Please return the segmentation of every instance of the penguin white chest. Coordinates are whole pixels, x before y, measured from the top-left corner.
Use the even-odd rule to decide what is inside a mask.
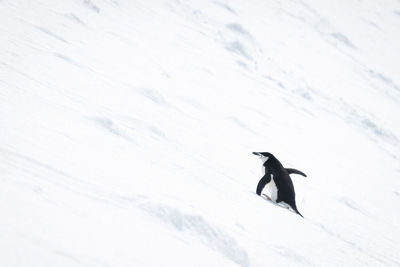
[[[276,201],[278,197],[278,190],[273,178],[273,174],[271,174],[271,180],[270,182],[266,184],[266,186],[271,195],[271,200],[275,202],[276,202]]]

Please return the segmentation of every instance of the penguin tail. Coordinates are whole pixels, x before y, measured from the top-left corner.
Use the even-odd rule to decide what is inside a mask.
[[[298,210],[296,205],[293,205],[292,208],[295,212],[303,218],[305,217],[298,211]]]
[[[303,218],[305,217],[296,209],[295,212]]]

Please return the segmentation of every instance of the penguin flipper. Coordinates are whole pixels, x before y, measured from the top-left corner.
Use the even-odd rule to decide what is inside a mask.
[[[257,187],[256,193],[259,195],[261,195],[261,193],[266,184],[270,182],[271,180],[271,175],[268,173],[266,173],[261,179],[258,184]]]
[[[290,168],[285,168],[288,173],[291,174],[297,174],[301,175],[305,177],[307,177],[306,174],[305,174],[302,172],[296,169]]]

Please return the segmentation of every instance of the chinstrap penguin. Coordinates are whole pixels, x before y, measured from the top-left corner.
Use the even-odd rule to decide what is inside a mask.
[[[257,186],[256,194],[261,195],[263,189],[266,186],[271,195],[270,200],[276,203],[285,203],[289,206],[298,214],[303,217],[298,210],[296,206],[294,186],[290,177],[290,174],[297,174],[307,177],[304,173],[298,170],[290,168],[284,168],[283,166],[275,156],[268,152],[253,152],[253,154],[259,156],[263,163],[262,170],[263,176],[259,182]]]

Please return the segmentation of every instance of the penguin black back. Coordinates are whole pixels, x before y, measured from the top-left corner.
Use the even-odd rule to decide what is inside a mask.
[[[296,205],[295,198],[295,193],[293,183],[291,179],[289,174],[293,173],[302,175],[306,177],[304,173],[295,169],[286,169],[274,155],[268,152],[253,152],[253,154],[259,156],[263,163],[263,176],[259,182],[257,186],[257,193],[259,196],[266,185],[271,194],[271,200],[277,203],[283,202],[287,204],[298,214],[303,217],[298,210]]]

